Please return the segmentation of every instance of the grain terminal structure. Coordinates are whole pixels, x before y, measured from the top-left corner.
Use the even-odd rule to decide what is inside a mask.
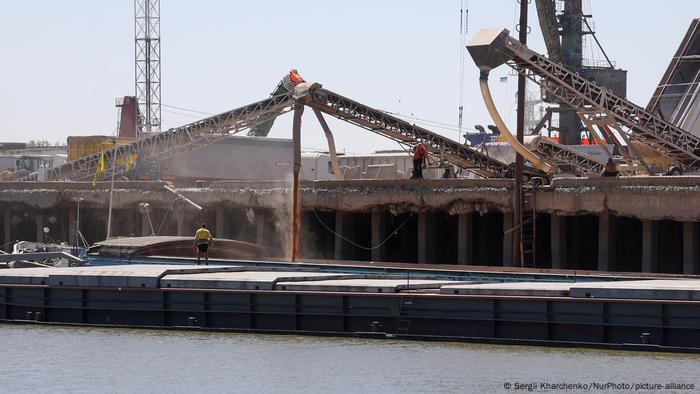
[[[257,165],[229,162],[226,153],[240,144],[230,136],[243,131],[264,136],[277,116],[294,110],[296,132],[300,131],[300,114],[306,108],[313,110],[327,135],[334,179],[300,182],[300,258],[512,266],[519,239],[514,241],[514,212],[528,212],[521,231],[530,235],[531,267],[699,274],[698,232],[700,176],[656,176],[660,173],[696,173],[700,166],[700,138],[694,130],[684,130],[661,115],[674,105],[666,100],[661,111],[654,104],[644,109],[536,53],[509,37],[507,29],[481,32],[468,47],[482,74],[482,90],[488,98],[488,70],[505,63],[540,85],[543,90],[573,107],[598,141],[606,140],[620,152],[601,146],[606,156],[615,157],[625,174],[648,174],[615,178],[599,178],[602,162],[543,137],[528,149],[513,142],[515,149],[534,164],[525,167],[524,178],[531,180],[523,190],[516,190],[513,166],[490,155],[487,149],[475,149],[340,95],[317,84],[291,82],[293,73],[283,79],[269,98],[165,132],[150,135],[65,164],[46,173],[47,182],[0,182],[3,245],[7,249],[16,240],[75,242],[79,228],[89,244],[109,236],[158,235],[188,236],[200,221],[209,222],[216,236],[252,242],[265,248],[265,257],[290,258],[295,183],[290,180],[302,167],[296,147],[287,151],[283,142],[270,140],[271,145],[250,148],[244,160],[271,159],[279,172],[251,176],[245,182],[236,171]],[[472,175],[454,179],[341,179],[333,141],[323,115],[334,117],[409,147],[422,143],[445,170],[458,168]],[[194,163],[202,158],[221,160],[223,171],[210,178],[199,179]],[[678,55],[693,57],[697,48],[697,22],[693,22]],[[173,178],[171,183],[138,180],[149,173]],[[655,160],[636,146],[654,150],[663,160]],[[204,209],[196,210],[182,201],[190,200]],[[113,173],[118,176],[113,188],[108,180]],[[669,67],[669,74],[679,66],[675,60]],[[249,143],[258,144],[260,137],[250,137]],[[134,176],[134,161],[141,175]],[[684,99],[685,108],[696,108]],[[378,176],[382,163],[373,169]]]
[[[512,235],[508,231],[512,214],[512,179],[441,179],[437,180],[386,180],[318,181],[301,183],[302,219],[301,258],[511,266]],[[676,177],[574,178],[555,179],[551,184],[535,187],[538,234],[536,267],[616,271],[700,274],[698,254],[698,222],[700,218],[700,176]],[[257,243],[265,248],[267,257],[288,258],[291,182],[222,181],[209,183],[204,187],[183,187],[176,190],[205,208],[201,212],[175,199],[162,182],[115,182],[113,231],[114,236],[151,235],[150,217],[159,234],[189,236],[201,221],[209,222],[215,236]],[[80,198],[81,231],[90,243],[105,239],[108,210],[109,182],[100,183],[94,188],[90,182],[6,182],[0,184],[3,219],[3,244],[11,244],[17,239],[49,241],[42,229],[49,226],[52,240],[69,242],[75,238],[76,199]],[[139,209],[144,202],[149,204],[149,210]]]
[[[527,49],[524,28],[518,42],[504,29],[482,30],[467,47],[480,72],[480,91],[494,123],[492,136],[479,135],[480,146],[463,144],[305,80],[293,69],[266,99],[160,133],[138,133],[140,100],[127,96],[117,104],[121,111],[120,138],[84,142],[66,164],[33,172],[4,171],[0,188],[1,237],[6,250],[18,240],[68,244],[30,254],[3,255],[0,273],[0,322],[11,322],[365,336],[376,338],[447,340],[596,347],[637,350],[699,352],[700,268],[700,145],[698,84],[700,47],[698,20],[694,21],[646,109],[626,100],[625,70],[583,66],[580,37],[593,33],[577,0],[565,1],[564,14],[557,16],[551,0],[536,1],[549,20],[541,19],[550,58]],[[397,142],[403,150],[358,156],[338,154],[326,115]],[[505,64],[520,75],[518,136],[511,134],[493,103],[488,80],[491,70]],[[558,104],[560,140],[549,138],[552,108],[524,138],[523,105],[525,78],[539,85],[545,102]],[[328,152],[301,153],[302,113],[313,111],[328,141]],[[206,267],[192,267],[192,233],[204,221],[216,236]],[[292,140],[266,138],[277,116],[293,111]],[[436,162],[423,179],[416,155],[427,152]],[[53,258],[57,267],[15,268],[17,263]],[[148,108],[145,129],[158,128],[161,120]],[[574,146],[584,126],[589,136],[587,149]],[[83,260],[78,244],[93,245]],[[154,105],[160,106],[159,76]],[[70,244],[76,256],[65,254]]]

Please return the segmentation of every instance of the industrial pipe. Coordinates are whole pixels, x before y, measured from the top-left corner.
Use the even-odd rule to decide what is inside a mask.
[[[331,163],[332,167],[336,180],[344,180],[338,163],[335,145],[334,138],[330,129],[322,114],[319,110],[315,109],[314,108],[314,112],[318,120],[321,125],[326,137],[328,144]]]
[[[553,172],[554,168],[547,163],[541,158],[529,150],[519,142],[517,140],[512,134],[503,121],[498,112],[493,101],[488,83],[488,74],[482,73],[480,80],[480,89],[486,106],[491,116],[499,130],[501,130],[501,136],[513,147],[516,152],[532,163],[534,167],[547,173]]]

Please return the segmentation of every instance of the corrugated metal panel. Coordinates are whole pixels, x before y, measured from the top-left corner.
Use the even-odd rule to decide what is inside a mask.
[[[700,78],[700,18],[696,18],[692,22],[687,32],[654,93],[646,109],[650,112],[660,115],[666,120],[700,137],[700,96],[699,92]]]

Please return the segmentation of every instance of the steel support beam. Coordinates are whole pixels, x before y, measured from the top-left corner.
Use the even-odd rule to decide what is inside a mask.
[[[301,123],[304,107],[302,102],[296,100],[294,108],[293,128],[292,132],[293,152],[293,183],[292,192],[293,196],[292,207],[292,219],[291,223],[292,243],[291,257],[292,261],[296,261],[300,254],[301,207],[299,186],[301,167]]]

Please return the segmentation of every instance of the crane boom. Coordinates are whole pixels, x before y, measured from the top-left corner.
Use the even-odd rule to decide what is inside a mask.
[[[510,36],[507,29],[489,29],[480,31],[467,48],[483,75],[487,75],[491,69],[505,63],[539,85],[548,93],[580,112],[597,113],[602,117],[609,116],[618,123],[629,138],[642,142],[681,165],[686,169],[695,170],[700,169],[700,138],[668,122],[623,98],[616,95],[606,88],[588,80],[526,47]]]
[[[118,172],[122,170],[133,156],[143,161],[156,161],[169,156],[175,152],[211,143],[228,135],[252,128],[259,124],[270,120],[291,109],[293,101],[292,94],[288,92],[216,115],[182,126],[141,138],[130,144],[118,146],[115,149],[74,160],[52,170],[50,174],[50,180],[83,180],[92,178],[95,174],[99,165],[100,157],[104,154],[105,175],[111,173],[113,157],[117,160],[114,164],[114,170]]]
[[[447,161],[459,167],[483,177],[494,178],[512,178],[514,174],[512,166],[494,159],[465,145],[398,118],[379,110],[372,108],[323,88],[318,84],[313,84],[301,98],[305,105],[339,119],[350,123],[403,144],[410,145],[422,143],[431,154],[442,157]],[[540,176],[545,174],[534,168],[526,168],[525,175],[530,176]]]

